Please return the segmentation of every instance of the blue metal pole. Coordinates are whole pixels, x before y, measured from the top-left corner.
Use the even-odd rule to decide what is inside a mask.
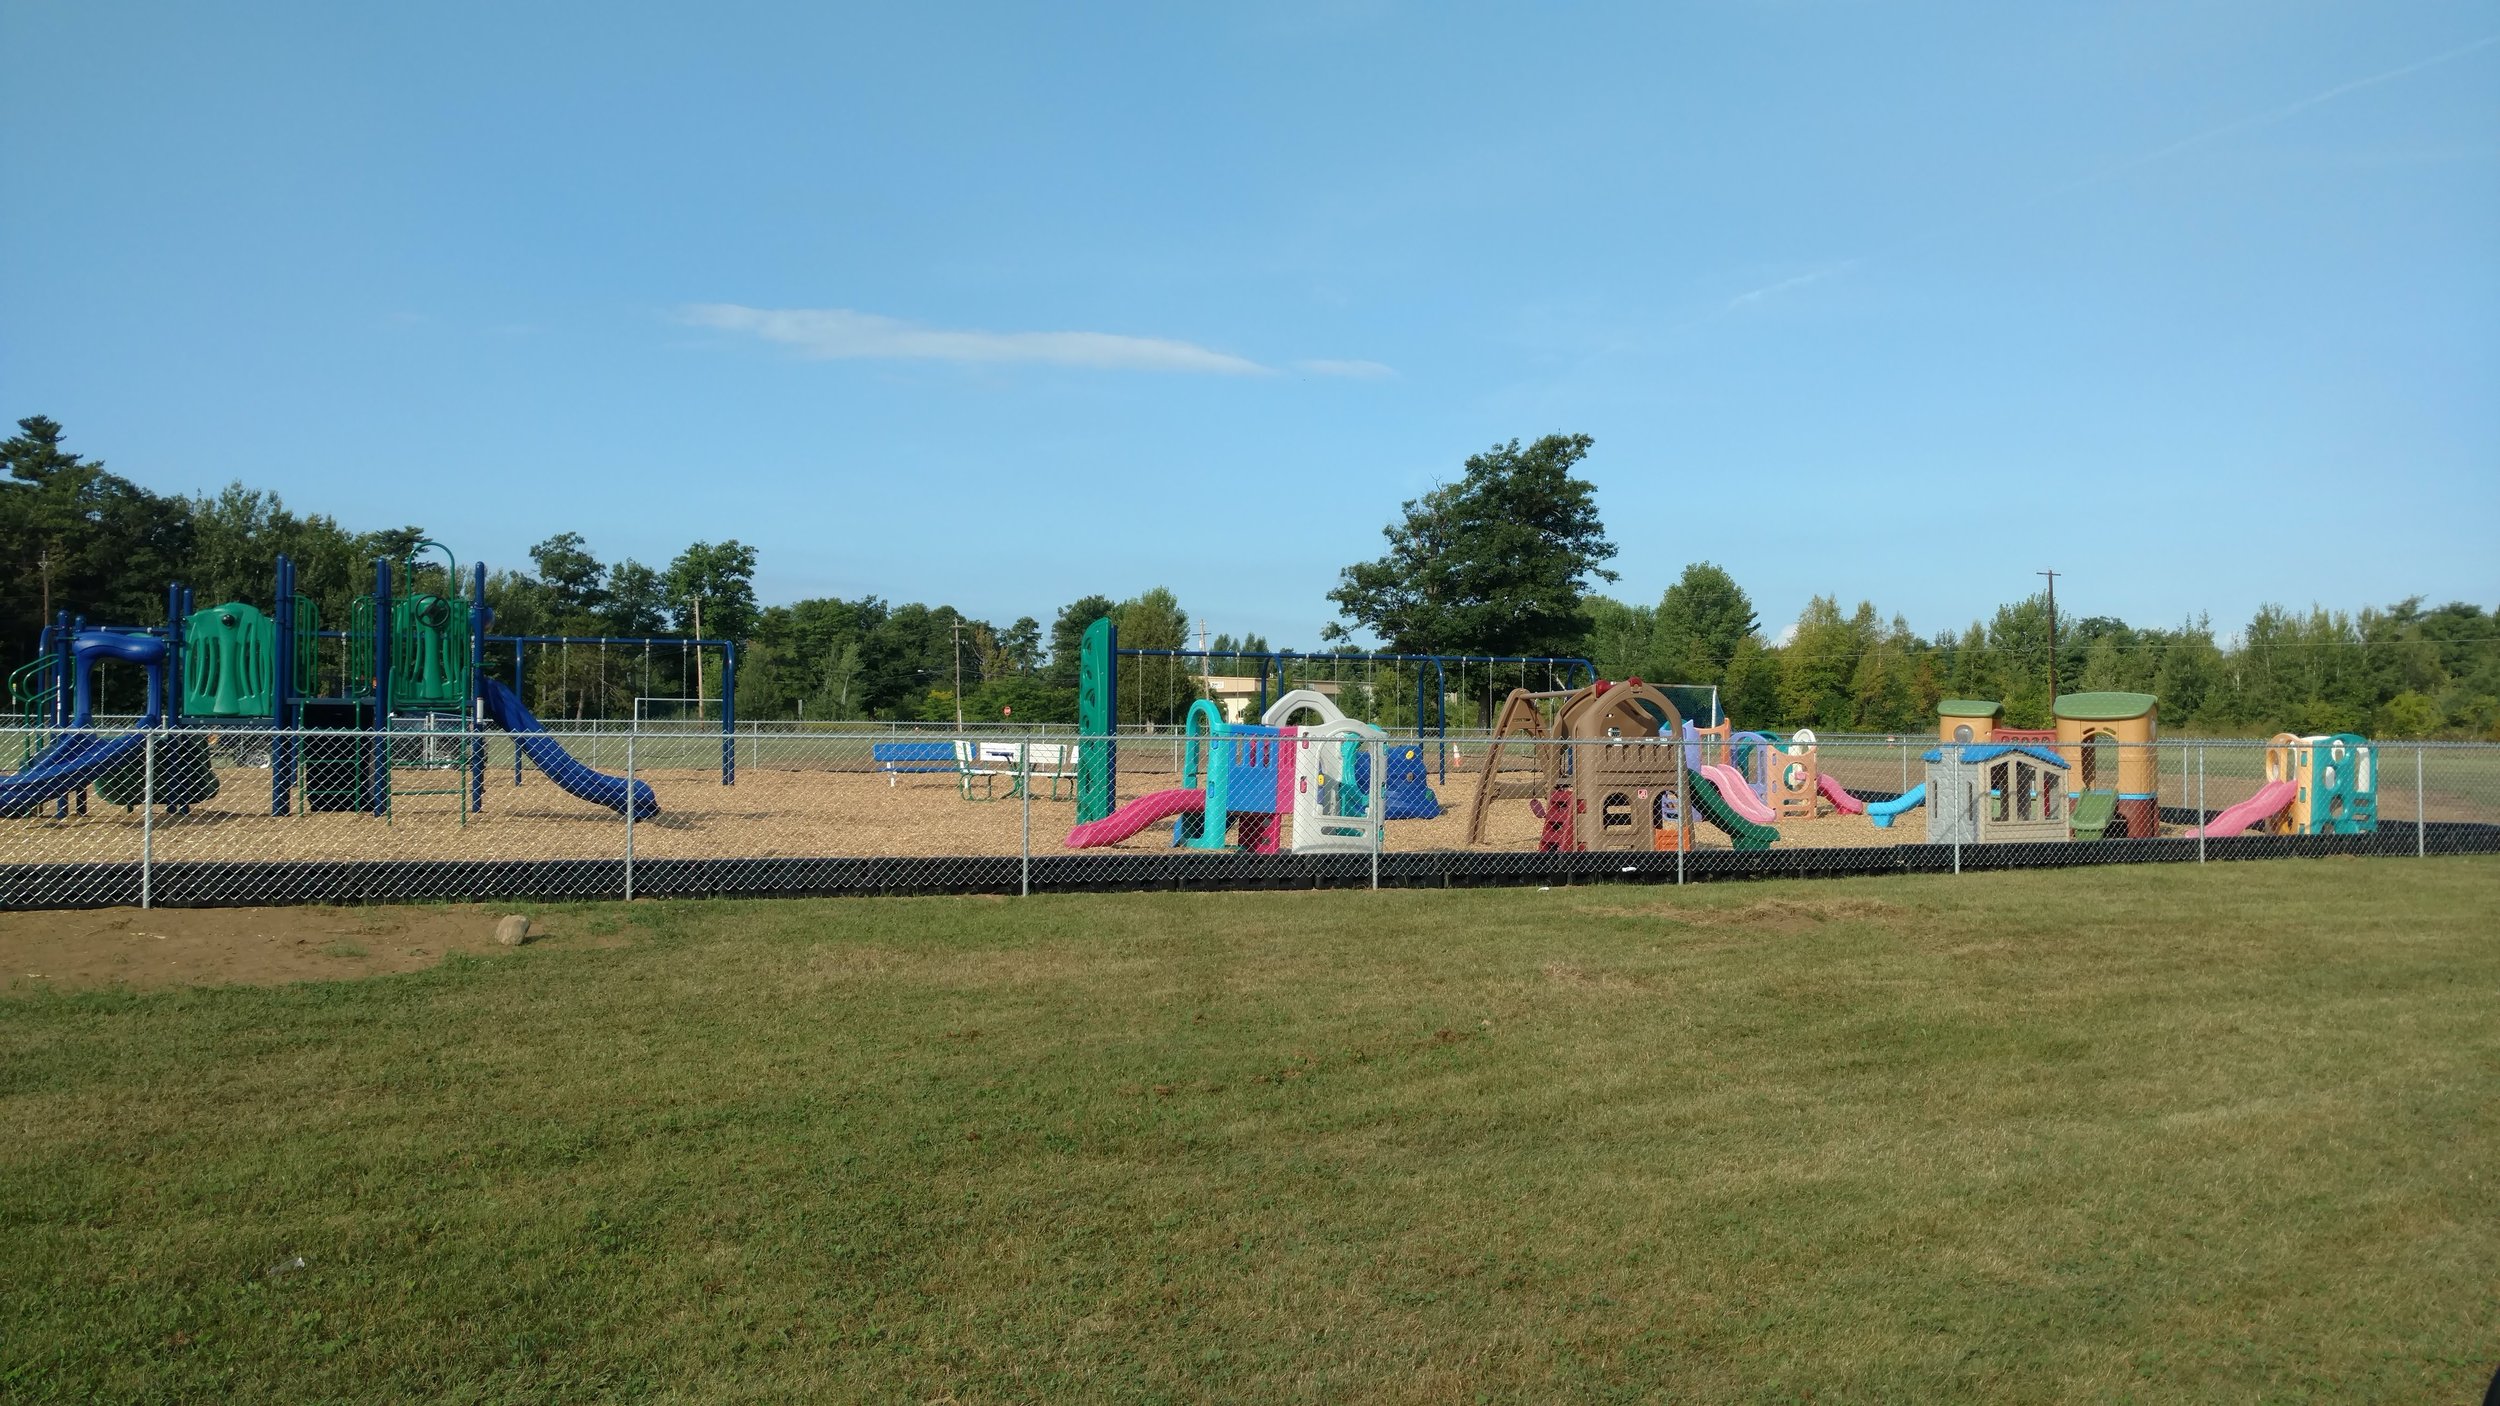
[[[471,734],[471,810],[482,811],[485,786],[486,751],[480,730],[484,720],[483,694],[485,633],[488,619],[483,600],[486,570],[482,561],[475,564],[470,622],[470,682],[467,726]]]
[[[187,612],[187,591],[177,582],[168,584],[166,634],[167,648],[162,672],[167,675],[161,706],[160,725],[169,727],[178,722],[180,714],[180,689],[175,685],[182,675],[182,631]]]
[[[1435,735],[1441,739],[1438,745],[1438,766],[1441,783],[1447,785],[1448,749],[1446,739],[1446,676],[1439,656],[1433,656],[1432,661],[1434,684],[1432,695],[1435,718]],[[1421,712],[1419,708],[1419,737],[1421,725]]]
[[[526,699],[524,669],[526,645],[518,641],[514,641],[514,689],[516,697]],[[516,744],[513,749],[513,783],[516,789],[523,784],[523,751]]]
[[[735,780],[735,643],[723,642],[724,671],[721,692],[723,715],[723,786],[734,786]]]

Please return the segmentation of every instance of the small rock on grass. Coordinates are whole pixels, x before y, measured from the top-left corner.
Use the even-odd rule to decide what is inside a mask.
[[[504,946],[522,946],[531,936],[531,921],[525,916],[516,914],[503,917],[498,923],[495,930],[495,941]]]

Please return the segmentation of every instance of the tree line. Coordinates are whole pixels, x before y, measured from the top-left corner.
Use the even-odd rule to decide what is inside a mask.
[[[1603,595],[1616,576],[1593,485],[1577,472],[1594,441],[1559,433],[1470,456],[1458,478],[1400,506],[1379,558],[1347,566],[1329,596],[1338,612],[1302,673],[1339,679],[1349,711],[1395,726],[1413,724],[1412,680],[1333,667],[1363,632],[1398,653],[1590,657],[1604,676],[1717,687],[1724,712],[1744,725],[1885,733],[1925,731],[1940,697],[2002,701],[2012,726],[2046,725],[2052,662],[2059,689],[2124,689],[2158,694],[2170,730],[2261,734],[2280,729],[2500,739],[2500,614],[2466,602],[2296,612],[2269,605],[2227,639],[2201,617],[2175,627],[2141,627],[2105,615],[2056,620],[2035,594],[1958,630],[1922,635],[1870,603],[1816,596],[1787,630],[1766,633],[1745,590],[1720,566],[1697,561],[1651,606]],[[738,642],[741,717],[1073,722],[1081,634],[1097,618],[1115,618],[1124,646],[1175,649],[1195,646],[1188,613],[1169,589],[1082,596],[1041,617],[986,622],[948,605],[825,597],[766,606],[755,595],[756,549],[735,541],[693,543],[664,565],[602,560],[582,536],[565,531],[530,548],[528,567],[492,572],[485,589],[497,634],[581,637],[700,636]],[[53,609],[123,626],[161,622],[166,581],[184,580],[201,605],[232,599],[266,604],[277,554],[296,561],[299,589],[334,627],[371,586],[373,559],[408,560],[425,532],[415,524],[357,531],[238,483],[210,496],[159,495],[66,448],[60,424],[36,415],[0,444],[0,540],[19,567],[0,587],[0,634],[27,652]],[[719,698],[718,653],[662,646],[531,646],[520,673],[526,702],[549,718],[627,716],[638,698]],[[1195,664],[1129,659],[1119,666],[1121,721],[1172,724],[1200,693]],[[1491,680],[1456,688],[1451,722],[1485,721],[1497,699]],[[1268,649],[1263,638],[1207,640],[1207,673],[1250,673],[1230,652]],[[414,588],[443,590],[440,568],[417,563]],[[515,661],[498,653],[488,668],[510,681]]]

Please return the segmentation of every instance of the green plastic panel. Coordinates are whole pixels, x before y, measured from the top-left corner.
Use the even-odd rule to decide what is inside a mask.
[[[1114,622],[1106,616],[1087,627],[1082,637],[1078,691],[1078,724],[1082,742],[1078,765],[1077,822],[1087,823],[1107,817],[1114,810],[1116,789],[1116,750],[1110,739],[1114,732],[1113,701],[1117,639]]]
[[[267,718],[273,715],[275,679],[275,623],[255,606],[239,602],[230,602],[192,612],[185,620],[182,633],[182,711],[186,716],[221,718]]]

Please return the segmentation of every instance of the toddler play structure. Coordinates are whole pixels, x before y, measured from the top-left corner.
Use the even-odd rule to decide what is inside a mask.
[[[1925,753],[1926,773],[1921,788],[1927,810],[1926,842],[1975,844],[2069,839],[2071,834],[2066,816],[2066,760],[2055,750],[2037,743],[1950,744]]]
[[[2001,727],[1999,704],[1976,700],[1944,700],[1938,707],[1941,746],[1926,753],[1926,780],[1899,797],[1867,807],[1872,822],[1883,828],[1911,809],[1928,808],[1927,841],[1934,843],[2154,837],[2159,833],[2155,697],[2128,692],[2086,692],[2059,696],[2053,703],[2054,729],[2018,730]],[[2375,759],[2371,742],[2353,734],[2301,737],[2286,733],[2276,736],[2266,750],[2264,782],[2250,798],[2214,814],[2195,834],[2216,839],[2256,831],[2281,835],[2370,833],[2376,830]]]
[[[1381,794],[1376,804],[1365,754],[1386,740],[1381,728],[1345,718],[1329,699],[1313,691],[1295,690],[1272,702],[1257,725],[1226,722],[1216,704],[1203,698],[1193,703],[1187,717],[1180,786],[1148,794],[1091,820],[1084,816],[1085,785],[1080,776],[1080,822],[1068,835],[1067,847],[1079,849],[1114,844],[1166,819],[1174,821],[1172,844],[1180,847],[1265,853],[1366,852],[1379,849],[1391,810],[1389,788],[1396,764],[1383,765]],[[1411,744],[1413,785],[1421,782],[1420,750]],[[1404,798],[1410,809],[1432,800],[1428,790]],[[1317,721],[1297,724],[1290,720],[1307,714]]]
[[[1694,812],[1726,832],[1737,849],[1763,849],[1778,839],[1775,811],[1722,750],[1704,754],[1704,739],[1723,744],[1729,735],[1725,723],[1706,729],[1685,721],[1666,691],[1636,678],[1617,682],[1600,680],[1579,689],[1543,691],[1515,690],[1504,700],[1482,762],[1466,835],[1470,844],[1483,842],[1491,808],[1503,800],[1526,800],[1541,821],[1540,848],[1549,851],[1634,851],[1679,848],[1689,843],[1685,817],[1675,807],[1679,789],[1691,795]],[[1766,768],[1776,748],[1765,738],[1750,734],[1742,760]]]
[[[1077,761],[1077,826],[1068,843],[1074,849],[1114,843],[1153,823],[1192,811],[1200,818],[1180,829],[1195,829],[1202,848],[1207,834],[1224,835],[1232,814],[1278,813],[1253,811],[1255,783],[1229,784],[1236,759],[1214,739],[1229,736],[1250,749],[1239,758],[1247,776],[1265,762],[1252,741],[1306,710],[1319,722],[1296,731],[1314,749],[1324,737],[1342,740],[1348,772],[1333,776],[1331,793],[1356,803],[1372,794],[1369,747],[1356,744],[1387,738],[1383,729],[1346,718],[1333,700],[1314,690],[1291,690],[1270,704],[1261,694],[1260,724],[1231,724],[1209,700],[1194,700],[1187,715],[1184,768],[1197,761],[1210,776],[1220,765],[1227,775],[1223,811],[1210,825],[1203,809],[1211,786],[1186,784],[1118,808],[1116,803],[1118,764],[1118,660],[1139,657],[1183,658],[1181,651],[1120,649],[1114,621],[1103,617],[1081,636],[1077,728],[1086,741]],[[1427,819],[1440,814],[1439,801],[1430,788],[1426,748],[1420,741],[1384,747],[1381,820]],[[1296,657],[1282,653],[1240,655],[1260,662],[1263,691],[1268,663]],[[1303,827],[1322,849],[1347,835],[1322,835],[1330,827]],[[1376,659],[1406,659],[1412,656],[1364,656]],[[1264,842],[1253,823],[1253,843]],[[1194,802],[1182,793],[1201,792]],[[1115,809],[1124,818],[1112,825]]]
[[[1929,778],[1893,800],[1868,805],[1867,812],[1875,826],[1887,828],[1901,815],[1932,803],[1940,786],[1951,787],[1950,813],[1930,811],[1929,843],[1972,842],[1983,828],[1997,841],[2058,838],[2151,837],[2159,834],[2155,741],[2156,698],[2141,693],[2089,692],[2058,696],[2053,705],[2054,729],[2012,729],[2001,726],[2002,705],[1984,700],[1945,699],[1938,704],[1940,747],[1925,754]],[[2057,796],[2032,799],[2022,785],[2057,785]],[[1968,769],[1986,767],[1984,777]]]
[[[1469,815],[1468,841],[1483,843],[1491,807],[1504,800],[1527,800],[1542,823],[1541,848],[1558,851],[1673,849],[1689,846],[1689,818],[1699,818],[1721,830],[1738,850],[1760,850],[1780,840],[1779,822],[1815,819],[1825,804],[1842,813],[1857,814],[1866,806],[1820,768],[1818,740],[1810,729],[1782,736],[1739,729],[1723,719],[1705,725],[1680,716],[1675,699],[1694,690],[1664,688],[1636,679],[1547,692],[1513,691],[1497,718]],[[1690,794],[1693,817],[1678,812],[1678,794]]]
[[[1489,708],[1497,677],[1542,677],[1566,691],[1580,681],[1595,682],[1598,673],[1591,661],[1575,657],[1463,655],[1357,652],[1312,654],[1289,651],[1199,650],[1120,647],[1111,621],[1103,620],[1099,648],[1110,669],[1108,687],[1116,687],[1118,660],[1163,660],[1167,663],[1166,690],[1177,700],[1185,668],[1195,689],[1198,679],[1220,684],[1237,678],[1249,686],[1241,696],[1256,717],[1269,711],[1271,693],[1281,697],[1299,681],[1317,692],[1333,691],[1346,682],[1362,683],[1381,699],[1404,698],[1406,677],[1411,673],[1414,736],[1433,745],[1424,755],[1445,782],[1450,760],[1447,746],[1449,702],[1481,697]],[[1117,706],[1105,706],[1102,732],[1085,725],[1086,735],[1108,735],[1122,714]],[[1084,639],[1088,658],[1098,643],[1091,629]],[[1385,692],[1376,687],[1385,668],[1391,680]],[[1216,674],[1218,664],[1247,674]],[[1132,685],[1133,692],[1146,688],[1142,681]],[[1132,698],[1132,714],[1143,700]]]
[[[527,645],[571,645],[569,638],[489,635],[482,563],[464,578],[447,548],[421,541],[408,562],[376,561],[373,591],[355,598],[346,630],[323,631],[314,603],[296,592],[293,562],[278,557],[272,610],[237,600],[195,610],[184,587],[169,587],[166,626],[94,629],[64,614],[44,631],[37,658],[11,675],[12,697],[30,739],[18,772],[0,778],[0,815],[28,815],[46,804],[83,809],[90,788],[110,804],[135,805],[145,800],[179,811],[216,793],[208,751],[212,730],[267,732],[271,815],[355,811],[388,818],[397,799],[422,793],[454,796],[463,820],[485,805],[486,749],[474,729],[489,725],[514,737],[516,786],[526,763],[562,790],[593,804],[644,820],[659,811],[651,787],[593,770],[568,754],[508,686],[487,675],[488,652],[510,646],[518,684]],[[94,670],[106,661],[134,664],[146,671],[147,709],[130,731],[98,732],[94,720]],[[734,784],[735,649],[726,641],[633,639],[594,643],[721,651],[722,784]],[[411,589],[420,568],[414,556],[442,552],[439,590]],[[320,660],[326,642],[338,657],[337,689],[322,692]],[[137,765],[155,737],[154,795]],[[414,787],[427,771],[448,777],[448,786]]]
[[[2207,837],[2234,836],[2254,829],[2277,835],[2371,834],[2377,830],[2376,759],[2369,739],[2352,734],[2301,736],[2284,732],[2271,739],[2265,753],[2264,782],[2252,797],[2215,815],[2202,830]]]

